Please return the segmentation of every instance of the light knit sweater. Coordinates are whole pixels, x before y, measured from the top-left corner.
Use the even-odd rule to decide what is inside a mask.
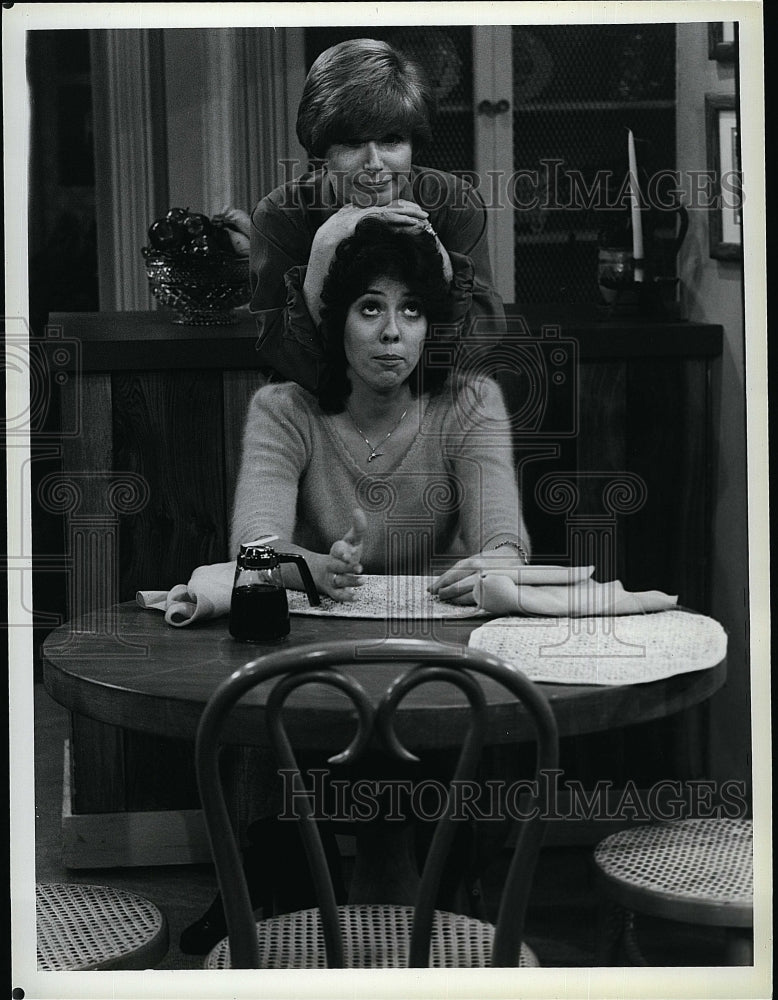
[[[241,544],[270,533],[311,551],[324,553],[349,530],[355,506],[364,509],[368,522],[362,561],[365,573],[437,574],[456,560],[507,539],[527,544],[514,465],[509,423],[499,388],[490,380],[470,377],[450,383],[426,405],[419,432],[393,468],[367,473],[359,467],[340,434],[333,417],[322,412],[315,397],[294,382],[270,384],[258,390],[250,404],[244,433],[242,463],[236,489],[230,550],[235,557]]]

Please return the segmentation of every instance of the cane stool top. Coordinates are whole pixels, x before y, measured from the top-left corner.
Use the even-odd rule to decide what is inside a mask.
[[[154,904],[139,895],[105,886],[74,883],[36,885],[37,962],[40,971],[62,971],[128,969],[143,969],[154,966],[168,951],[168,927],[166,918]]]
[[[338,922],[344,945],[344,964],[346,968],[407,968],[414,908],[410,906],[379,904],[338,906]],[[327,967],[326,954],[319,909],[311,908],[257,922],[257,931],[261,967],[277,969],[323,969]],[[489,966],[495,928],[490,924],[458,914],[435,911],[430,946],[430,968],[472,968]],[[230,969],[229,941],[225,937],[209,954],[204,965],[208,969]],[[530,948],[522,942],[519,967],[536,967],[540,964]]]
[[[751,927],[753,923],[753,833],[751,819],[693,819],[652,824],[621,831],[604,839],[595,849],[594,860],[601,885],[608,895],[627,909],[676,920],[710,925]]]

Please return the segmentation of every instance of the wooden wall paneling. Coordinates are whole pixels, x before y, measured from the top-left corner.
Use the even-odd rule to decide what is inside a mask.
[[[696,360],[689,360],[679,365],[678,380],[678,394],[676,402],[677,424],[682,430],[678,437],[677,481],[673,483],[677,515],[675,532],[678,544],[676,555],[677,590],[682,604],[705,613],[710,610],[710,577],[711,509],[710,466],[711,445],[707,420],[708,412],[708,387],[707,364]],[[665,477],[666,484],[676,477]]]
[[[79,414],[78,433],[62,437],[63,474],[62,483],[73,483],[76,501],[65,515],[68,552],[71,559],[77,558],[71,547],[76,528],[74,519],[82,520],[87,528],[106,519],[107,513],[106,483],[113,468],[112,391],[110,375],[90,374],[66,381],[62,387],[63,411]],[[123,733],[121,729],[94,721],[77,713],[71,713],[70,719],[73,775],[73,806],[79,812],[104,813],[124,808]],[[94,597],[96,588],[82,585],[88,574],[101,571],[99,566],[71,566],[68,575],[69,618],[94,610],[88,603]],[[118,600],[118,594],[113,594],[112,601]]]
[[[710,448],[706,423],[707,399],[707,367],[704,361],[689,359],[646,359],[630,364],[630,446],[634,456],[640,456],[641,470],[649,486],[648,504],[631,519],[627,529],[639,556],[631,560],[629,586],[637,590],[658,588],[679,596],[680,604],[702,612],[708,610],[707,577],[710,518],[709,481]]]
[[[196,809],[200,807],[194,763],[194,744],[188,741],[161,737],[126,729],[124,733],[124,756],[123,765],[125,785],[125,800],[123,808],[132,811],[155,811],[159,810]]]
[[[113,438],[112,421],[113,397],[110,374],[82,374],[78,379],[69,379],[62,385],[61,392],[63,398],[62,409],[67,412],[78,413],[78,433],[62,437],[63,470],[67,473],[82,473],[112,472],[113,468]],[[96,480],[83,479],[80,487],[86,491],[84,502],[92,512],[104,513],[104,495],[96,492],[100,487]]]
[[[682,359],[641,359],[620,365],[599,364],[581,389],[587,405],[580,436],[579,465],[627,471],[645,484],[645,501],[636,511],[619,517],[616,559],[617,574],[629,590],[661,589],[678,594],[686,584],[685,601],[695,597],[700,587],[700,566],[704,566],[705,514],[705,387],[704,362]],[[612,760],[621,759],[624,777],[646,785],[658,779],[692,778],[704,773],[703,737],[705,709],[701,707],[594,740],[581,741],[578,751],[589,758],[588,768],[597,760],[593,774],[602,774]]]
[[[567,536],[565,515],[546,503],[537,486],[547,476],[561,469],[575,468],[575,444],[572,436],[577,418],[577,387],[575,370],[570,370],[563,390],[547,391],[553,375],[542,356],[535,355],[541,374],[539,386],[529,374],[535,374],[520,352],[512,367],[506,365],[494,372],[494,377],[500,386],[513,431],[514,454],[525,522],[531,541],[533,557],[537,563],[567,563]],[[528,404],[528,400],[537,392],[543,394],[538,409]]]
[[[233,491],[239,465],[243,427],[249,400],[264,379],[258,373],[236,371],[205,373],[200,371],[183,377],[167,373],[157,381],[144,379],[143,393],[130,380],[125,387],[131,395],[123,397],[122,416],[145,437],[148,429],[165,411],[168,436],[159,458],[163,462],[166,449],[175,454],[175,462],[166,465],[163,474],[156,462],[145,465],[145,473],[162,486],[158,509],[168,512],[186,504],[195,524],[201,519],[203,510],[211,510],[223,551],[215,556],[202,556],[187,571],[202,563],[225,560]],[[148,811],[160,808],[179,809],[197,808],[199,804],[191,743],[179,740],[166,740],[126,731],[124,766],[128,809]],[[178,549],[193,551],[193,535],[182,530],[181,538],[171,544],[170,562],[181,565]],[[190,428],[182,417],[194,407],[206,425]],[[201,471],[201,482],[192,481],[192,469]],[[201,504],[199,512],[190,507],[199,495]],[[182,437],[188,441],[187,454],[182,453]],[[164,766],[150,766],[154,759],[164,762]],[[192,378],[199,394],[195,399],[192,390]],[[160,474],[168,479],[163,485],[159,479]],[[218,489],[220,493],[218,505],[214,494]],[[186,575],[178,577],[178,582],[185,582]],[[135,405],[126,406],[131,397]]]
[[[167,589],[178,583],[186,583],[196,566],[226,559],[225,511],[224,504],[222,387],[221,372],[180,370],[165,372],[131,372],[114,375],[116,465],[133,471],[149,482],[150,496],[146,508],[125,519],[122,528],[122,600],[132,599],[138,589]],[[196,807],[198,803],[191,745],[186,742],[153,738],[128,731],[124,736],[125,809],[138,810]]]
[[[99,722],[77,713],[71,713],[71,733],[72,801],[74,811],[78,813],[108,813],[125,810],[126,790],[124,764],[124,730],[115,726]]]
[[[123,549],[121,585],[123,600],[132,599],[138,589],[165,589],[187,581],[196,566],[225,560],[226,548],[222,450],[223,432],[221,372],[215,371],[131,372],[114,375],[116,462],[147,479],[151,491],[148,506],[131,517],[126,518],[122,527]]]
[[[575,458],[574,442],[562,439],[535,445],[519,440],[515,449],[524,518],[530,537],[533,561],[538,564],[569,565],[568,538],[565,514],[549,509],[539,486],[547,475],[551,475],[558,469],[574,468]]]
[[[572,467],[560,467],[560,474],[570,473],[580,495],[568,513],[568,546],[573,565],[596,565],[596,579],[604,581],[622,577],[625,559],[623,515],[614,515],[604,500],[604,492],[613,481],[624,478],[627,467],[625,434],[627,399],[626,371],[624,361],[581,362],[578,371],[578,428],[575,440],[575,459]],[[629,733],[623,729],[571,738],[561,740],[561,760],[566,773],[586,783],[604,777],[621,784],[629,770],[628,755]]]
[[[259,372],[249,371],[225,371],[223,375],[224,425],[223,457],[224,465],[225,503],[226,520],[225,529],[229,540],[230,522],[234,498],[234,493],[241,460],[243,431],[249,404],[254,392],[267,381]]]
[[[640,457],[641,471],[650,487],[647,505],[633,517],[627,527],[635,556],[630,561],[629,589],[660,589],[678,596],[680,605],[705,613],[709,608],[710,476],[710,448],[708,418],[708,372],[705,360],[680,358],[674,359],[646,359],[629,364],[630,420],[629,435],[631,452]],[[665,777],[682,779],[704,777],[707,767],[708,708],[703,704],[655,723],[657,764],[661,764]]]
[[[580,394],[579,427],[576,440],[578,484],[580,491],[580,502],[570,517],[576,529],[591,532],[591,545],[602,545],[602,551],[585,551],[580,553],[588,566],[590,559],[597,566],[597,579],[623,578],[626,561],[624,520],[633,515],[615,513],[605,501],[605,492],[612,483],[624,478],[623,474],[628,473],[626,435],[627,388],[625,362],[619,360],[594,364],[582,363],[579,370],[579,390]]]

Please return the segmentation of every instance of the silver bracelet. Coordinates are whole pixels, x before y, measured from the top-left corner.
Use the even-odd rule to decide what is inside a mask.
[[[512,540],[504,540],[494,547],[493,551],[505,546],[510,546],[516,549],[523,561],[525,565],[529,565],[530,560],[527,550],[519,543]]]

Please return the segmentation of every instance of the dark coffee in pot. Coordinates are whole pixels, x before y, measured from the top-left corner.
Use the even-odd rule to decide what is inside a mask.
[[[266,584],[251,584],[237,587],[233,590],[229,622],[229,633],[236,639],[247,642],[264,642],[278,640],[289,634],[290,626],[287,597],[284,589]]]

